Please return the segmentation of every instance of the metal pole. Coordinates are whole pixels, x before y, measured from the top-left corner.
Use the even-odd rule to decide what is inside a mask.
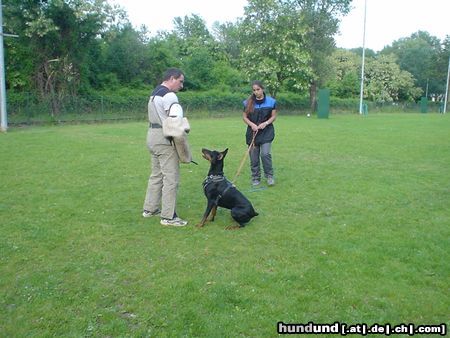
[[[450,58],[449,56],[449,61],[447,77],[446,90],[445,95],[444,108],[443,112],[445,115],[446,111],[448,98],[449,85],[450,75]]]
[[[364,21],[363,36],[362,63],[361,76],[360,95],[359,114],[363,114],[363,99],[364,79],[365,58],[365,47],[366,27],[366,18],[367,0],[365,0],[364,11]]]
[[[4,54],[3,31],[3,21],[2,8],[2,4],[1,0],[0,1],[0,102],[0,110],[1,120],[0,131],[6,132],[8,126],[7,123],[6,97],[5,75]]]

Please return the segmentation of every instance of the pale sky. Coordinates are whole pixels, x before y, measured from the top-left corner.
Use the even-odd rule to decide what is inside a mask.
[[[339,33],[335,36],[337,47],[352,48],[362,47],[363,43],[364,13],[364,5],[367,1],[366,28],[365,46],[376,51],[380,50],[385,46],[400,38],[407,37],[419,30],[426,31],[443,41],[446,35],[450,35],[450,0],[356,0],[352,0],[352,11],[342,19]],[[165,2],[142,0],[108,0],[112,3],[118,4],[126,10],[132,24],[137,28],[144,23],[153,35],[160,30],[169,31],[173,29],[173,21],[174,17],[196,14],[205,20],[209,29],[216,20],[221,23],[234,22],[239,17],[243,17],[244,10],[247,0],[169,0]]]

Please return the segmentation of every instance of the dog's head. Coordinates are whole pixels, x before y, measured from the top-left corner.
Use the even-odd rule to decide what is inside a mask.
[[[215,164],[222,161],[226,155],[228,151],[228,148],[221,152],[214,150],[212,151],[205,148],[203,148],[202,151],[202,156],[212,164]]]

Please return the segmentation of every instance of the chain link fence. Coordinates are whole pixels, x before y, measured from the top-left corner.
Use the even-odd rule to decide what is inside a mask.
[[[95,98],[88,98],[73,96],[39,99],[32,95],[25,95],[21,94],[20,99],[14,99],[8,102],[8,124],[13,125],[55,124],[62,123],[88,123],[131,120],[136,121],[147,119],[147,109],[148,97],[119,97],[109,98],[100,96]],[[241,115],[243,109],[242,102],[245,98],[240,94],[208,95],[204,95],[189,93],[179,93],[180,100],[185,110],[186,115],[192,117],[220,117]],[[279,115],[305,115],[311,112],[308,97],[289,94],[280,94],[277,98]],[[375,113],[387,113],[396,112],[415,113],[424,112],[420,102],[394,103],[382,103],[364,102],[368,114]],[[343,99],[330,97],[330,114],[359,113],[359,99]],[[426,113],[442,113],[442,102],[427,102]]]

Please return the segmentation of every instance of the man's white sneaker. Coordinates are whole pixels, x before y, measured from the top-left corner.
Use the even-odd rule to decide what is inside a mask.
[[[155,215],[160,215],[160,211],[158,210],[154,212],[151,212],[147,210],[144,210],[142,214],[142,216],[146,218],[148,217],[157,216]]]
[[[162,218],[160,222],[161,225],[172,226],[179,226],[177,227],[185,226],[189,223],[188,222],[178,217],[174,217],[173,219],[168,219]]]

